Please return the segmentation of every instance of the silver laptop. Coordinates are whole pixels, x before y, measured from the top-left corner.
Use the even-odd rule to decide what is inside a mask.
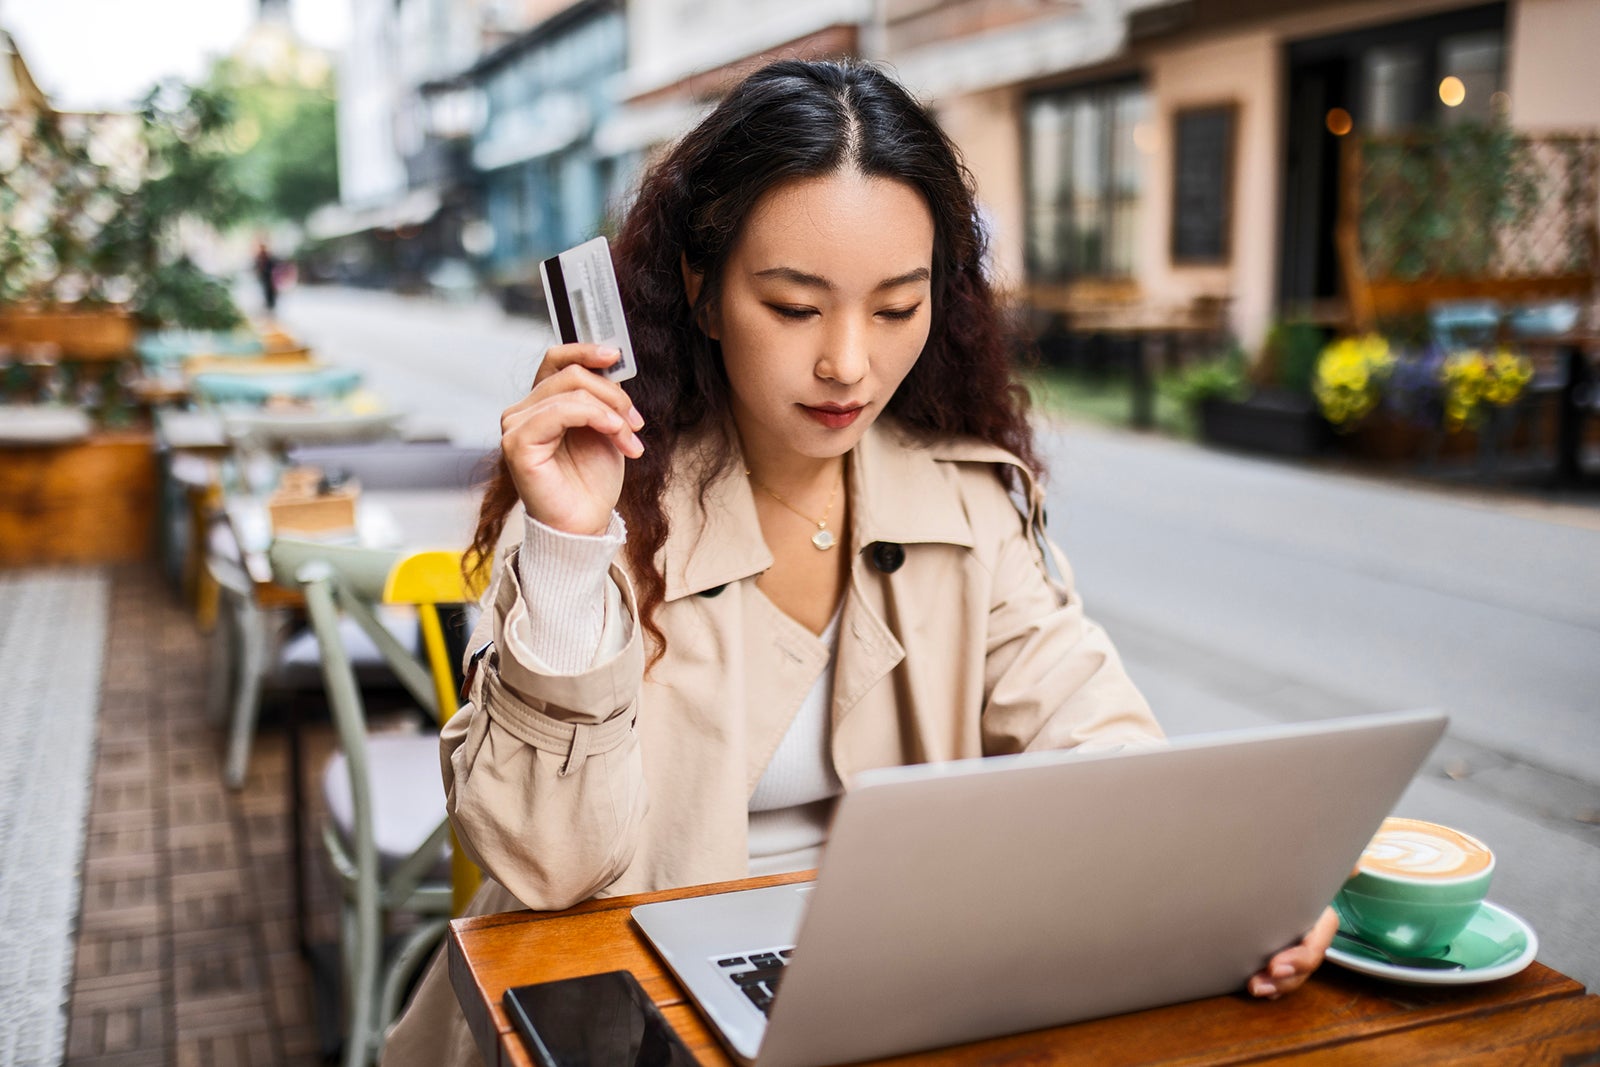
[[[816,881],[638,906],[630,913],[738,1061],[772,1067],[843,1063],[932,1048],[1235,991],[1273,955],[1309,930],[1447,726],[1441,713],[1411,712],[1188,737],[1164,747],[1098,755],[1043,753],[890,769],[862,774],[838,804]]]

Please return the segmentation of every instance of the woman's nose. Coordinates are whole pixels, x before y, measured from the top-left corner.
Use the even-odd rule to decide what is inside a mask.
[[[870,365],[867,334],[864,329],[849,323],[829,332],[825,340],[825,348],[815,366],[815,372],[818,377],[837,382],[843,385],[854,385],[864,378]]]

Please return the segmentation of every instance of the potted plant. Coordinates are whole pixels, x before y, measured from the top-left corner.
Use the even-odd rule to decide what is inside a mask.
[[[1254,366],[1248,366],[1244,354],[1237,349],[1220,359],[1192,368],[1179,379],[1178,392],[1196,411],[1202,440],[1223,446],[1278,455],[1302,457],[1319,453],[1327,444],[1328,428],[1309,392],[1310,373],[1321,331],[1308,324],[1282,324],[1274,328]]]

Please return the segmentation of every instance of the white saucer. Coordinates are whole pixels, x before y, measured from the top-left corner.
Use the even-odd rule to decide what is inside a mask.
[[[1463,963],[1463,969],[1453,971],[1399,966],[1360,952],[1331,947],[1326,952],[1327,959],[1359,973],[1402,983],[1420,985],[1465,985],[1497,980],[1520,972],[1534,960],[1538,947],[1537,935],[1525,920],[1486,900],[1463,932],[1456,938],[1443,958]]]

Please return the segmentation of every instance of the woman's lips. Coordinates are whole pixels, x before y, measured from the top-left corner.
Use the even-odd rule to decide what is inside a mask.
[[[832,405],[811,406],[807,405],[800,405],[807,415],[829,429],[842,429],[851,425],[864,410],[864,406],[845,407]]]

